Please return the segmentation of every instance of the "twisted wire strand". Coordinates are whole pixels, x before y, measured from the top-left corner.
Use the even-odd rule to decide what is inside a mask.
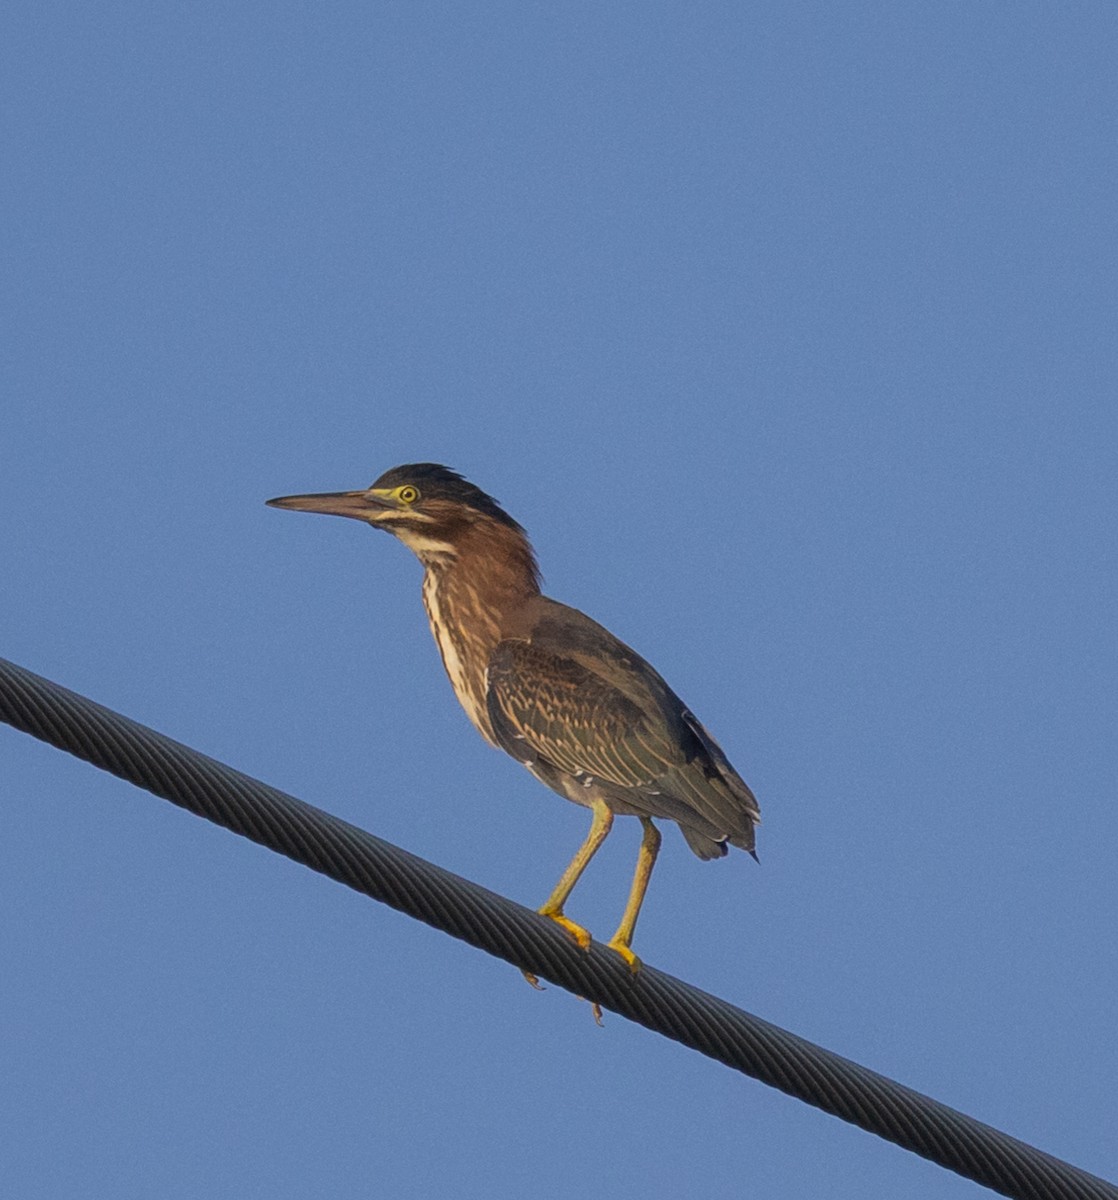
[[[596,944],[582,952],[554,924],[523,907],[18,666],[0,658],[0,720],[508,962],[987,1187],[1017,1200],[1118,1200],[1118,1187],[647,965],[635,979],[618,957]]]

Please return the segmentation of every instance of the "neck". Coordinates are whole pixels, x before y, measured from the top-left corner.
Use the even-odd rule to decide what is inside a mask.
[[[503,638],[509,617],[540,591],[533,551],[521,534],[502,526],[495,528],[488,526],[483,530],[471,529],[457,540],[452,550],[415,550],[425,568],[423,598],[429,621],[446,670],[456,694],[471,721],[488,741],[495,744],[486,706],[487,664],[498,642]]]

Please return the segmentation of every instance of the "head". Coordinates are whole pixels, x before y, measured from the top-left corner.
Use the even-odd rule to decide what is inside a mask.
[[[386,472],[365,490],[280,497],[267,502],[270,506],[354,518],[395,535],[425,561],[440,557],[456,557],[464,544],[485,533],[521,542],[528,547],[523,529],[493,498],[449,468],[432,462],[398,466]]]

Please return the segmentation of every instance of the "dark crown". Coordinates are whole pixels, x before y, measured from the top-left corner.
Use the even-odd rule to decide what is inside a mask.
[[[443,465],[434,463],[417,463],[398,466],[387,471],[370,486],[374,488],[394,488],[407,484],[415,486],[419,491],[422,499],[435,499],[451,501],[466,505],[522,533],[522,527],[502,509],[495,499],[468,481],[457,472]]]

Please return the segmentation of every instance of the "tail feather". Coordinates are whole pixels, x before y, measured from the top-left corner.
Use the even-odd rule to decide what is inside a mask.
[[[671,790],[701,817],[703,822],[731,844],[750,851],[754,845],[754,826],[757,820],[755,804],[744,803],[720,773],[703,771],[696,761],[673,773],[672,780],[665,790]]]
[[[681,824],[680,828],[688,845],[697,856],[704,860],[708,860],[723,857],[727,854],[727,842],[725,838],[719,839],[714,839],[687,826]]]

